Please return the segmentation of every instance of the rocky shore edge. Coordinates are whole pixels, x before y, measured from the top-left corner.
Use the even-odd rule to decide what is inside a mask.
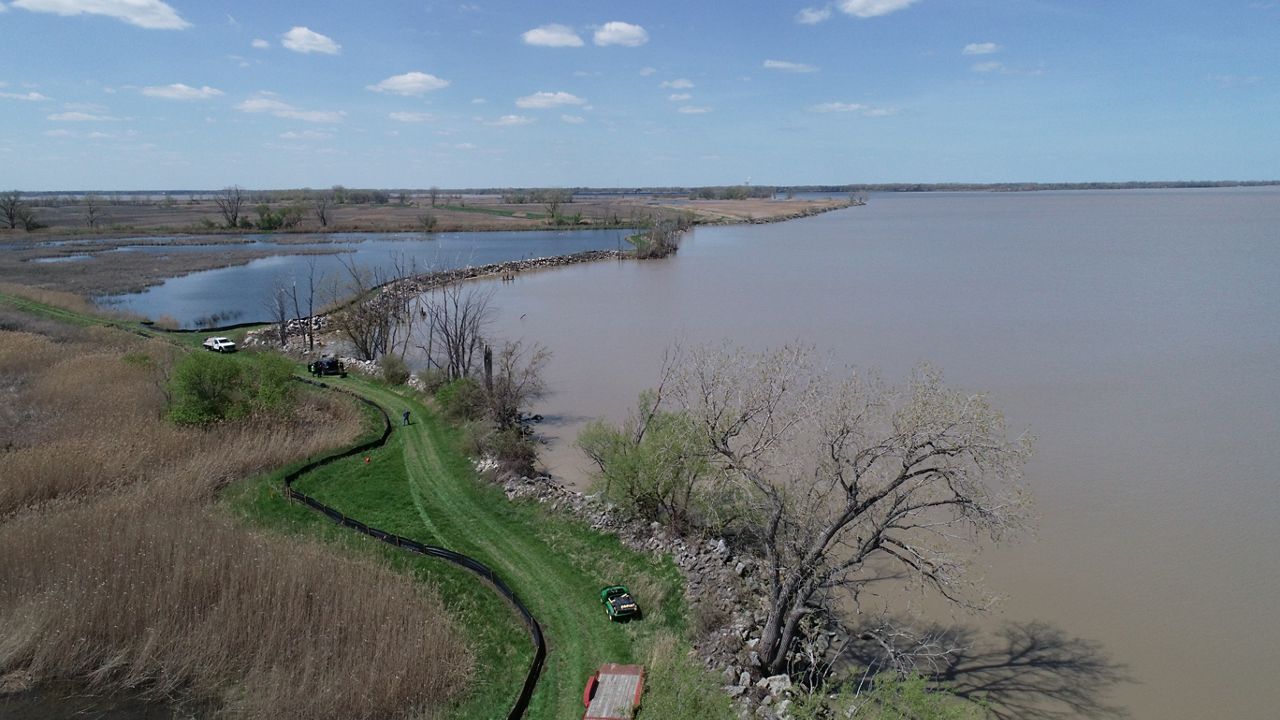
[[[741,719],[788,720],[795,693],[801,692],[786,674],[762,677],[757,670],[758,658],[755,651],[766,619],[765,610],[759,599],[767,594],[764,563],[759,559],[734,553],[723,539],[690,540],[673,534],[656,522],[646,522],[628,517],[596,495],[584,494],[546,477],[511,477],[500,481],[508,501],[535,502],[588,524],[594,531],[616,535],[627,548],[657,556],[669,554],[685,580],[685,600],[689,611],[697,660],[723,679],[723,691],[734,700]],[[831,647],[843,641],[834,631],[826,631],[817,642]],[[496,463],[480,459],[475,465],[480,473],[494,470]]]

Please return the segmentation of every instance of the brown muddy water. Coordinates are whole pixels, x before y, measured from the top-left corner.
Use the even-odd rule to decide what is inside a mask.
[[[663,351],[674,343],[732,342],[756,350],[796,341],[813,345],[835,366],[854,364],[900,381],[920,361],[939,366],[954,386],[990,392],[1015,432],[1028,429],[1040,438],[1028,475],[1042,517],[1037,536],[1012,547],[986,551],[980,560],[987,586],[1007,599],[992,617],[935,617],[992,633],[1011,624],[1040,623],[1072,641],[1097,644],[1103,659],[1125,665],[1132,680],[1095,699],[1123,706],[1136,718],[1273,718],[1280,703],[1280,489],[1280,190],[1264,189],[875,196],[868,206],[775,225],[698,228],[674,259],[645,263],[605,263],[524,275],[509,284],[493,283],[500,312],[496,335],[542,342],[555,353],[548,375],[554,392],[537,410],[548,417],[546,463],[561,479],[584,486],[588,467],[571,442],[588,418],[622,419],[640,390],[655,383]]]

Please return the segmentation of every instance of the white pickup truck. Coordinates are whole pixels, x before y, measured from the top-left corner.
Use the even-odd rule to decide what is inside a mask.
[[[236,352],[236,346],[235,342],[226,337],[212,337],[208,338],[203,342],[203,346],[208,350],[218,352]]]

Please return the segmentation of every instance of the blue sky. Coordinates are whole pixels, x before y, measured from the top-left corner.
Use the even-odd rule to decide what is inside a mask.
[[[195,2],[191,0],[0,0],[0,186],[37,190],[329,186],[380,187],[599,186],[901,182],[1280,179],[1280,0],[930,0],[555,2]]]

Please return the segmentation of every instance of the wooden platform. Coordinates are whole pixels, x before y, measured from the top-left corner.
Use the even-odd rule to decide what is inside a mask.
[[[632,712],[639,703],[643,688],[643,667],[635,665],[604,664],[598,672],[596,686],[583,720],[625,720],[632,717]]]

